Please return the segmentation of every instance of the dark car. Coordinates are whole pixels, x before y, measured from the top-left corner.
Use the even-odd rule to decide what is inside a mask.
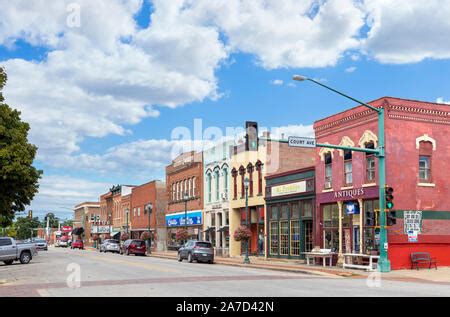
[[[207,262],[212,264],[214,261],[214,249],[211,243],[206,241],[202,241],[190,240],[182,247],[178,251],[178,261],[182,261],[183,259],[187,259],[189,263],[195,260],[198,262]]]
[[[79,249],[84,250],[84,244],[82,240],[76,240],[72,242],[70,248],[73,249]]]
[[[144,240],[134,239],[127,239],[123,244],[120,249],[120,254],[124,254],[128,255],[132,254],[145,256],[146,254],[146,245]]]

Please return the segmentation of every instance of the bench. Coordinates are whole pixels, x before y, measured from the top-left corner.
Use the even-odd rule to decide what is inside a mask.
[[[377,255],[356,254],[349,253],[343,254],[344,259],[343,268],[351,268],[364,269],[368,271],[372,271],[376,270],[377,266],[377,262],[373,261],[375,260],[379,261],[377,260],[381,257]],[[368,259],[368,261],[367,265],[364,265],[363,262],[364,259]],[[356,262],[358,263],[353,263]]]
[[[437,269],[437,262],[435,258],[431,258],[430,254],[427,252],[413,252],[415,253],[411,253],[411,269],[414,269],[414,264],[416,267],[418,271],[419,269],[419,265],[421,264],[427,264],[430,270],[432,265],[434,265],[435,269]]]
[[[337,253],[331,252],[333,250],[329,249],[314,249],[310,252],[301,252],[305,255],[308,267],[310,264],[310,259],[314,260],[313,261],[313,265],[315,265],[315,258],[322,258],[323,260],[323,265],[325,268],[326,264],[326,260],[328,257],[329,261],[329,265],[331,268],[332,264],[333,256]]]

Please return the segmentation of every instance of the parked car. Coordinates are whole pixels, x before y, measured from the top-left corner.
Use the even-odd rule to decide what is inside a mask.
[[[180,263],[183,259],[187,259],[190,263],[195,260],[198,262],[203,262],[214,263],[214,249],[211,243],[206,241],[189,240],[187,243],[178,250],[178,260]]]
[[[146,245],[144,240],[136,239],[127,239],[123,244],[120,249],[120,254],[124,254],[128,255],[132,254],[145,256],[146,254]]]
[[[84,250],[84,244],[82,240],[78,239],[78,240],[73,241],[71,244],[70,248],[73,249],[79,249]]]
[[[19,261],[23,264],[27,264],[31,261],[33,257],[37,255],[37,251],[36,247],[34,243],[18,243],[15,239],[8,237],[0,237],[0,261],[2,261],[7,265],[11,265],[15,261]]]
[[[119,241],[111,239],[107,239],[103,241],[100,246],[100,252],[113,252],[120,253],[120,246]]]
[[[37,250],[43,250],[48,251],[48,244],[46,240],[44,239],[39,238],[35,238],[30,241],[35,244]]]
[[[69,245],[69,237],[65,235],[63,236],[61,236],[56,242],[56,246],[59,247],[68,247]]]

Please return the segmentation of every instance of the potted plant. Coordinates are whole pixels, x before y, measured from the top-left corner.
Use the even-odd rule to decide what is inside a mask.
[[[189,234],[187,230],[185,229],[178,229],[176,233],[176,241],[180,243],[187,241],[189,237]]]
[[[235,241],[246,241],[250,238],[252,234],[250,229],[245,226],[239,226],[235,231],[233,236]]]

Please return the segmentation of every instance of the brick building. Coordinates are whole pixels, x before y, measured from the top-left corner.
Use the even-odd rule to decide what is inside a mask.
[[[269,134],[265,133],[263,138],[258,137],[257,122],[246,122],[246,136],[245,141],[233,147],[230,161],[231,175],[230,218],[230,233],[231,237],[240,225],[246,225],[245,194],[244,179],[249,178],[248,197],[249,219],[249,226],[252,232],[252,236],[249,242],[249,254],[267,256],[267,239],[268,231],[265,223],[267,216],[265,205],[266,176],[314,166],[314,149],[307,148],[289,147],[287,143],[271,139]],[[245,250],[242,244],[230,238],[230,256],[238,256]]]
[[[450,155],[450,144],[448,138],[450,134],[450,108],[446,105],[388,97],[384,97],[369,103],[375,107],[385,107],[386,184],[394,189],[394,208],[396,216],[396,224],[388,228],[388,255],[393,269],[410,268],[410,253],[416,251],[426,251],[436,258],[439,265],[450,265],[450,200],[449,171],[447,167],[447,160]],[[327,248],[336,248],[341,262],[343,253],[362,253],[367,254],[379,252],[378,203],[378,184],[377,157],[363,153],[322,148],[316,148],[316,205],[315,244]],[[318,121],[314,125],[317,142],[357,147],[376,148],[378,144],[377,114],[362,105]],[[411,229],[418,230],[418,241],[414,242],[406,233]]]
[[[187,225],[189,234],[191,238],[201,239],[203,228],[203,154],[191,151],[182,154],[173,160],[171,164],[166,167],[166,183],[168,198],[168,202],[167,213],[165,217],[165,221],[167,229],[167,244],[169,248],[177,244],[176,237],[177,228],[185,228],[185,210],[187,210]]]
[[[92,246],[94,241],[92,239],[92,228],[94,224],[96,218],[95,217],[100,215],[100,202],[84,202],[75,206],[74,210],[74,214],[73,229],[79,228],[83,228],[84,230],[83,240],[87,246]]]
[[[131,197],[130,221],[131,225],[131,238],[139,239],[142,233],[148,231],[150,217],[150,230],[153,234],[152,243],[153,248],[159,250],[166,250],[166,242],[165,220],[164,218],[167,207],[166,187],[164,182],[156,180],[132,188]],[[151,204],[151,212],[150,212],[149,204]]]

